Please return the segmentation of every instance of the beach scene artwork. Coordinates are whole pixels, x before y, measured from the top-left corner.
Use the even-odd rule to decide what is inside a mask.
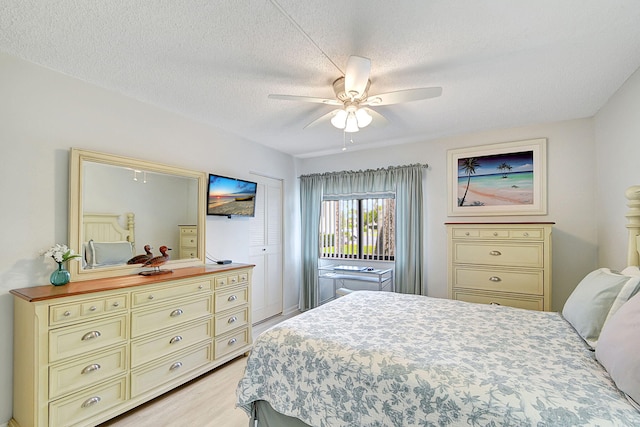
[[[472,157],[457,158],[457,207],[483,206],[505,206],[514,205],[525,206],[534,204],[534,153],[532,149],[519,152],[513,152]]]

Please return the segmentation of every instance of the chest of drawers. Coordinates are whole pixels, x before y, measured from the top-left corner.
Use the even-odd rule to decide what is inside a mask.
[[[192,258],[197,258],[197,225],[179,225],[179,259]]]
[[[551,236],[553,223],[447,223],[448,245],[448,280],[449,298],[479,303],[491,303],[537,310],[551,311]]]
[[[148,277],[132,276],[71,283],[62,287],[47,286],[12,290],[14,302],[14,414],[9,426],[16,427],[92,426],[107,420],[194,378],[248,351],[252,344],[250,296],[251,265],[230,264],[222,266],[175,269],[172,274]]]

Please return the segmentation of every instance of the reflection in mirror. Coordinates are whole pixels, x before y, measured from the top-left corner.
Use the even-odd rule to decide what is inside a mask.
[[[148,244],[154,257],[160,255],[159,248],[164,245],[170,247],[171,268],[204,263],[204,174],[154,163],[87,151],[72,149],[70,200],[70,241],[74,250],[82,254],[82,262],[71,270],[76,280],[132,274],[141,271],[143,264],[126,264],[132,257],[145,253],[144,246]]]

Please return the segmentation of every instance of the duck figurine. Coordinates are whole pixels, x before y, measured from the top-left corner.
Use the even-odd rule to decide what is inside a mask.
[[[160,266],[166,263],[170,258],[169,254],[166,252],[173,249],[167,247],[164,245],[159,248],[161,255],[152,258],[146,261],[143,265],[143,267],[149,267],[153,268],[153,270],[139,273],[145,275],[163,274],[173,272],[170,270],[160,270]]]
[[[136,255],[127,261],[127,264],[131,265],[134,264],[142,264],[153,258],[153,255],[151,251],[151,247],[150,245],[146,245],[144,246],[145,254]]]

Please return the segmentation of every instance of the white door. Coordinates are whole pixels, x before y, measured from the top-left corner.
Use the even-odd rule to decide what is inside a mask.
[[[255,264],[252,279],[252,322],[257,323],[268,318],[282,313],[283,300],[282,245],[282,181],[257,175],[252,176],[258,184],[256,200],[255,217],[251,222],[250,235],[250,263]]]

